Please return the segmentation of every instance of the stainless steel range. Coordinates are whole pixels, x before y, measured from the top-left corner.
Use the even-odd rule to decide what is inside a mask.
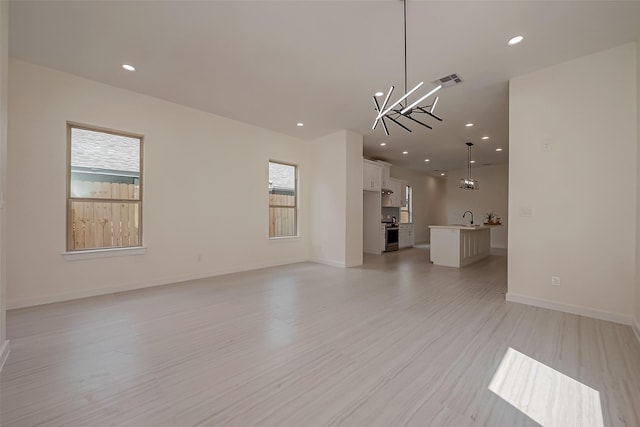
[[[399,227],[398,223],[394,222],[385,223],[385,252],[396,251],[399,249]]]

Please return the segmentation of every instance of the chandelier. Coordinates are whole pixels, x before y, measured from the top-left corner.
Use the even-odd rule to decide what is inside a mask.
[[[479,190],[479,182],[471,177],[471,148],[474,144],[470,142],[465,143],[468,147],[468,164],[467,162],[468,170],[468,174],[467,178],[460,178],[459,188],[467,190]]]
[[[381,122],[386,135],[390,136],[385,118],[409,132],[413,131],[398,120],[403,119],[408,119],[432,130],[431,126],[417,119],[415,115],[420,114],[424,114],[439,121],[443,120],[434,114],[435,107],[438,101],[438,97],[435,98],[431,104],[420,106],[421,103],[442,88],[441,84],[437,86],[416,101],[409,105],[408,97],[418,90],[425,82],[421,82],[408,92],[407,89],[407,61],[406,10],[406,0],[403,0],[404,36],[404,84],[405,94],[391,105],[386,107],[394,90],[394,86],[391,86],[382,105],[379,104],[375,95],[373,99],[377,115],[372,126],[372,130],[375,130],[379,122]]]

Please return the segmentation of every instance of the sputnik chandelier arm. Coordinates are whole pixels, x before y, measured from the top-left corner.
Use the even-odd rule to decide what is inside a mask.
[[[439,121],[443,120],[434,114],[435,107],[438,101],[438,97],[435,98],[431,104],[420,106],[418,105],[443,87],[439,85],[417,100],[409,105],[408,98],[422,86],[424,82],[417,84],[411,91],[407,91],[407,47],[406,26],[407,22],[406,17],[406,0],[403,0],[404,44],[404,84],[405,94],[400,98],[388,107],[387,106],[395,87],[391,86],[382,105],[379,104],[377,98],[373,96],[375,110],[377,114],[372,126],[372,130],[375,130],[379,122],[381,122],[386,135],[389,136],[388,128],[385,119],[388,119],[395,124],[409,132],[413,132],[409,128],[399,122],[399,118],[406,118],[432,130],[431,126],[413,117],[412,114],[417,113],[425,114]]]

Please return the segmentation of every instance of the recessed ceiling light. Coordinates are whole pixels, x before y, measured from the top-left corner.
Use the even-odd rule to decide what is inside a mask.
[[[518,44],[522,42],[524,38],[522,35],[518,35],[516,36],[515,36],[510,39],[509,38],[508,44],[509,46],[513,46]]]
[[[439,175],[444,176],[445,176],[445,173],[442,173]]]
[[[476,162],[475,160],[471,160],[470,163],[472,163],[472,164]]]
[[[402,154],[406,155],[407,153],[408,155],[408,151],[403,151]]]
[[[468,123],[464,125],[467,127],[471,127],[475,125],[472,123]]]
[[[490,138],[488,136],[484,136],[483,135],[482,140],[487,140]]]
[[[386,146],[386,144],[387,143],[384,142],[380,143],[380,146]]]
[[[298,122],[297,125],[299,127],[303,127],[304,125],[304,123],[300,122]]]
[[[499,152],[503,150],[502,148],[496,148],[496,151]]]
[[[428,159],[423,160],[426,162],[429,162],[431,160],[427,158]]]
[[[375,96],[378,97],[385,95],[384,94],[383,92],[379,91],[375,93]]]
[[[135,67],[131,65],[127,64],[123,64],[122,67],[123,68],[128,71],[135,71]]]

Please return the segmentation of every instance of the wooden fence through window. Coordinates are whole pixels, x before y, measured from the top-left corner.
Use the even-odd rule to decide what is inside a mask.
[[[74,190],[77,192],[76,196],[84,198],[80,201],[71,199],[71,250],[137,246],[141,244],[140,239],[140,213],[139,186],[132,184],[124,184],[100,182],[74,182]],[[295,236],[297,234],[295,196],[291,195],[269,194],[269,203],[278,207],[269,207],[269,237]],[[86,201],[87,198],[102,199],[98,201]],[[107,199],[118,199],[111,202]]]
[[[296,224],[296,199],[294,195],[273,194],[269,193],[269,237],[278,237],[293,236],[297,235]]]
[[[134,184],[98,182],[73,181],[73,187],[74,197],[81,197],[81,200],[70,199],[70,207],[71,233],[70,250],[137,246],[141,244],[140,237],[140,211],[139,186]],[[102,199],[92,202],[87,199]],[[118,199],[113,201],[107,199]]]

